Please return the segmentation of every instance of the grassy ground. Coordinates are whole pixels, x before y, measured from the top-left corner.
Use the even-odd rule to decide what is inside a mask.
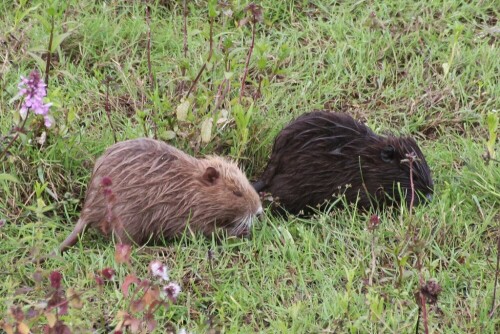
[[[185,122],[176,111],[209,53],[210,14],[204,1],[187,1],[187,54],[183,53],[183,1],[151,1],[151,72],[154,77],[153,88],[149,83],[146,10],[143,1],[102,1],[33,2],[3,0],[0,4],[0,126],[4,148],[12,136],[11,128],[19,123],[18,102],[13,100],[20,77],[37,68],[44,73],[52,14],[55,26],[48,97],[56,125],[47,131],[33,115],[1,166],[0,176],[0,312],[10,324],[15,322],[8,309],[17,304],[25,311],[42,309],[49,287],[48,273],[59,271],[63,276],[63,287],[81,292],[82,308],[72,304],[68,314],[58,318],[76,332],[109,333],[119,321],[119,310],[128,310],[129,300],[121,294],[120,284],[129,272],[148,278],[147,264],[156,258],[169,264],[171,279],[180,283],[183,290],[175,304],[155,311],[159,333],[185,328],[193,332],[340,333],[414,333],[419,311],[414,295],[419,289],[419,278],[436,280],[442,289],[436,304],[427,306],[429,330],[436,333],[492,333],[500,331],[500,310],[489,316],[494,290],[496,247],[500,216],[500,169],[497,163],[483,161],[488,136],[486,114],[498,108],[500,64],[498,6],[494,1],[461,2],[452,0],[434,1],[262,1],[263,21],[255,23],[256,37],[243,96],[239,102],[240,84],[252,38],[251,22],[237,26],[245,16],[246,1],[232,1],[225,7],[217,6],[213,26],[213,55],[188,99],[190,108]],[[105,113],[107,103],[118,140],[155,135],[197,156],[213,152],[238,159],[251,179],[261,173],[278,130],[295,116],[318,107],[346,111],[381,133],[412,134],[418,141],[433,172],[436,185],[435,200],[427,207],[417,208],[412,216],[398,210],[380,212],[381,224],[373,233],[366,228],[370,215],[350,210],[333,210],[310,219],[265,217],[254,229],[251,240],[226,239],[220,243],[190,235],[164,247],[133,249],[131,267],[115,263],[114,245],[91,230],[69,253],[36,265],[31,260],[56,248],[76,222],[94,159],[113,141],[113,133]],[[93,275],[107,266],[116,269],[115,282],[97,288]],[[53,310],[40,317],[21,320],[35,332],[52,319]],[[45,130],[47,138],[43,145],[37,143]],[[411,225],[419,227],[416,236],[409,230]],[[106,79],[109,83],[109,96],[106,100]],[[208,132],[210,117],[216,123]]]

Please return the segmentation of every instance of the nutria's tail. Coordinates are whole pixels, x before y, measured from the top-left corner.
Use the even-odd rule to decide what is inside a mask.
[[[61,244],[59,248],[59,252],[62,254],[64,252],[76,243],[80,234],[83,232],[87,225],[87,223],[81,219],[79,219],[76,225],[71,233]]]
[[[255,192],[259,192],[261,191],[266,187],[266,183],[264,181],[260,180],[258,181],[257,181],[253,183],[252,184],[253,188],[257,191]]]

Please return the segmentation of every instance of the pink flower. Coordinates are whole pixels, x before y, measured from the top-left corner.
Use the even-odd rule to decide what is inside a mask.
[[[163,287],[163,291],[166,295],[171,301],[175,302],[178,296],[181,291],[181,287],[176,283],[172,282]]]
[[[163,280],[168,281],[169,279],[167,266],[157,260],[155,260],[150,263],[150,269],[153,276],[157,276],[162,278]]]
[[[102,276],[106,279],[109,280],[113,279],[114,275],[115,275],[115,271],[113,269],[109,268],[106,268],[101,271]]]
[[[100,276],[96,274],[95,276],[94,274],[94,278],[97,284],[100,286],[104,285],[104,279]]]
[[[112,181],[110,177],[106,176],[101,179],[101,185],[104,187],[110,187],[112,185]]]
[[[38,71],[32,71],[27,79],[21,76],[21,81],[18,86],[19,90],[18,95],[25,98],[20,110],[20,114],[23,119],[27,116],[28,110],[33,110],[33,113],[44,116],[44,123],[46,127],[50,127],[52,124],[52,120],[48,113],[52,103],[43,104],[43,99],[46,95],[46,84],[42,81]]]
[[[377,228],[380,223],[380,219],[378,215],[374,214],[370,217],[368,225],[368,229],[371,231]]]
[[[116,263],[130,263],[131,250],[131,246],[130,245],[122,244],[116,244],[115,251],[115,259]]]
[[[62,275],[61,273],[57,271],[53,271],[49,276],[49,279],[52,287],[56,289],[59,289],[61,285]]]

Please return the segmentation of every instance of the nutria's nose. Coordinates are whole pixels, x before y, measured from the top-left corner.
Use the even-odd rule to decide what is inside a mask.
[[[430,202],[433,200],[433,196],[432,193],[429,193],[425,195],[426,199]]]

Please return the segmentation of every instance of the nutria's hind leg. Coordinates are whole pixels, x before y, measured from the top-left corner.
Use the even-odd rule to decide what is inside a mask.
[[[76,243],[80,234],[84,231],[88,223],[81,219],[79,219],[76,225],[71,233],[61,244],[59,248],[59,252],[62,254],[64,252]]]

